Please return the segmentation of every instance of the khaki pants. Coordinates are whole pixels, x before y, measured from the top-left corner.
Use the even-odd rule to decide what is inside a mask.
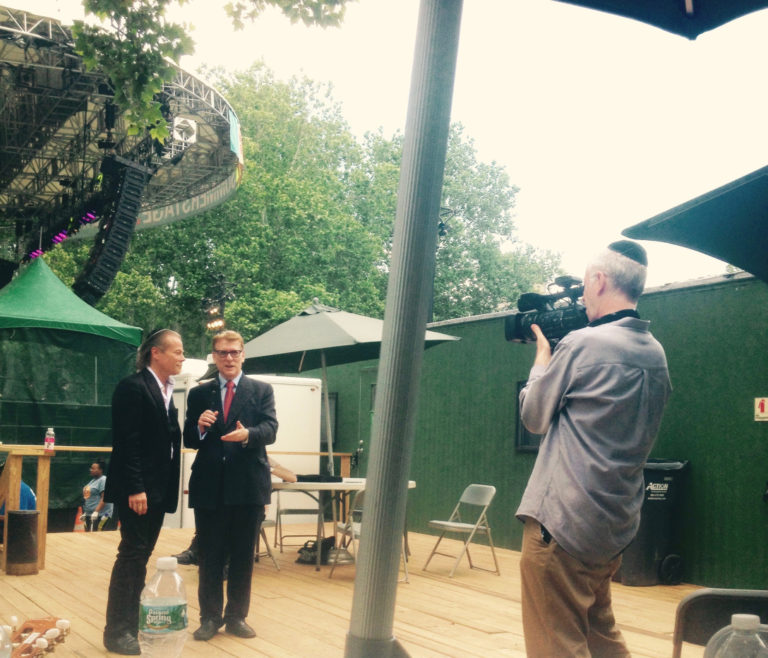
[[[611,606],[610,580],[622,562],[620,556],[606,565],[587,565],[568,554],[552,538],[547,544],[542,538],[540,523],[526,518],[521,555],[522,611],[527,658],[608,658],[629,657],[630,653],[616,624]]]

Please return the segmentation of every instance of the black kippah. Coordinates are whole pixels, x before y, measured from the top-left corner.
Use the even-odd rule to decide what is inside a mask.
[[[152,340],[161,334],[165,332],[172,331],[167,328],[155,328],[150,332],[144,340],[144,344],[149,344],[151,340]]]
[[[618,253],[644,266],[648,266],[646,251],[642,246],[635,242],[627,240],[619,240],[608,245],[608,249]]]

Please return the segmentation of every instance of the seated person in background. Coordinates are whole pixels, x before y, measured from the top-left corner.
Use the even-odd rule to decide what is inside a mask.
[[[277,462],[271,457],[268,456],[268,459],[272,475],[277,477],[286,482],[297,482],[297,475]]]
[[[104,474],[105,464],[102,460],[98,460],[90,465],[90,473],[91,479],[83,488],[83,519],[86,532],[90,531],[102,530],[113,514],[113,503],[104,503],[104,492],[107,478]]]
[[[190,546],[185,550],[180,553],[175,555],[177,559],[178,564],[189,565],[194,565],[198,564],[198,552],[197,548],[198,544],[196,532],[192,539]],[[297,482],[297,475],[274,460],[272,457],[268,456],[269,463],[271,472],[273,476],[277,477],[286,482]]]

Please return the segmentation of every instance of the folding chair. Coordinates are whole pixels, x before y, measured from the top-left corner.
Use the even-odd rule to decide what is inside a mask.
[[[267,556],[271,559],[276,569],[279,571],[280,567],[275,558],[266,535],[265,528],[270,528],[276,526],[276,521],[269,519],[265,519],[262,523],[259,536],[257,538],[256,559]],[[261,548],[262,543],[264,547],[263,552]]]
[[[470,484],[464,491],[448,520],[430,520],[428,526],[442,531],[423,568],[425,571],[434,554],[457,558],[448,577],[452,577],[465,552],[469,562],[470,568],[487,571],[500,575],[500,572],[491,535],[491,530],[487,518],[487,510],[496,493],[495,487],[490,485]],[[469,545],[476,535],[487,535],[495,566],[495,570],[475,566],[472,561],[469,550]],[[467,536],[458,556],[438,552],[437,548],[444,537],[448,533],[455,533]],[[462,511],[465,518],[476,518],[473,522],[462,521]]]
[[[717,631],[731,623],[731,614],[754,614],[760,616],[762,624],[768,622],[768,590],[724,589],[705,588],[691,593],[681,600],[677,607],[673,640],[673,658],[680,658],[683,641],[704,647]]]
[[[356,542],[359,544],[362,522],[363,507],[365,490],[356,491],[346,522],[337,522],[337,532],[340,533],[339,548],[344,548],[351,547],[353,555],[357,556]],[[401,555],[404,571],[404,582],[409,582],[409,578],[406,551],[406,537],[404,531],[401,546]],[[339,562],[338,559],[339,552],[338,549],[331,551],[333,558],[329,560],[331,567],[329,574],[329,578],[333,576],[334,569],[338,565],[346,564],[349,562]]]
[[[309,495],[316,503],[314,507],[290,507],[285,505],[284,501],[281,497],[282,491],[277,491],[275,534],[274,541],[274,546],[279,548],[282,554],[284,545],[289,545],[284,542],[285,538],[299,538],[316,539],[318,535],[317,527],[320,527],[321,535],[323,529],[320,514],[322,514],[322,508],[318,498]],[[296,515],[306,516],[311,515],[317,525],[314,533],[294,533],[284,532],[283,516],[298,516]],[[294,495],[306,495],[302,492],[285,492]]]

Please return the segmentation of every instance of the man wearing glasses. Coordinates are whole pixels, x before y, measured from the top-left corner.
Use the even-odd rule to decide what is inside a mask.
[[[271,492],[271,475],[265,447],[276,440],[277,423],[272,385],[242,376],[244,339],[237,332],[225,331],[214,336],[212,353],[219,374],[216,378],[191,390],[188,398],[184,437],[184,446],[198,450],[189,483],[189,505],[194,509],[199,546],[199,598],[201,625],[193,634],[194,640],[207,641],[224,625],[228,633],[244,638],[255,637],[256,633],[246,622],[249,606],[255,542]],[[223,603],[223,569],[229,560],[226,609]]]

